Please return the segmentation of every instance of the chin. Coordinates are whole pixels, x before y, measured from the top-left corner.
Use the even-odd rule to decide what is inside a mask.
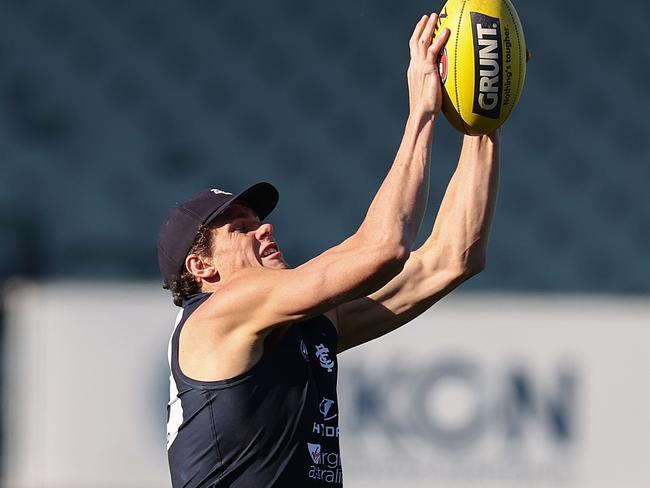
[[[286,269],[291,268],[286,262],[282,253],[278,253],[279,255],[272,258],[271,259],[258,257],[260,264],[264,267],[272,269]]]
[[[285,262],[283,258],[279,259],[275,259],[262,261],[262,265],[267,268],[274,269],[288,269],[289,267],[287,263]]]
[[[287,263],[283,260],[279,261],[272,261],[274,262],[268,264],[267,267],[275,269],[288,269],[289,267]]]

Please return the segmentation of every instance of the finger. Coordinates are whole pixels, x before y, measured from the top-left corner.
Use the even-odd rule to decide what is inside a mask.
[[[496,144],[499,142],[501,134],[501,126],[493,131],[487,134],[487,136],[492,142]]]
[[[425,14],[418,22],[415,27],[411,37],[409,41],[409,45],[412,50],[415,49],[416,45],[421,33],[425,26],[428,18]]]
[[[437,14],[433,13],[429,18],[420,36],[419,41],[419,45],[422,49],[423,53],[426,53],[426,50],[429,46],[433,37],[433,34],[438,18]]]
[[[444,28],[435,38],[433,42],[427,51],[427,60],[432,63],[436,61],[440,52],[447,41],[450,35],[450,31],[448,28]]]
[[[530,60],[531,59],[532,55],[529,49],[527,47],[526,49],[526,62],[527,64]]]

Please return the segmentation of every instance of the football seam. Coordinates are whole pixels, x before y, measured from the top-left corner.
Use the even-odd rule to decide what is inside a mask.
[[[518,73],[517,82],[517,87],[516,98],[514,99],[515,103],[519,100],[521,89],[521,73],[522,69],[521,60],[521,52],[517,60],[518,65],[517,75]],[[517,45],[520,45],[521,41],[517,24],[516,20],[508,3],[504,0],[504,5],[505,5],[511,18],[517,40]],[[513,111],[514,107],[514,103],[510,103],[510,108],[508,112],[508,119]]]
[[[458,44],[460,28],[465,7],[467,0],[463,0],[461,7],[460,13],[458,19],[455,36],[454,53],[454,75],[455,95],[457,108],[460,120],[463,126],[464,132],[468,134],[467,126],[464,120],[462,115],[462,111],[459,98],[458,81],[457,71],[458,61]]]

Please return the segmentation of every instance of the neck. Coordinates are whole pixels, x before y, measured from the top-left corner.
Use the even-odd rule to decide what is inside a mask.
[[[201,290],[199,290],[203,293],[211,293],[216,291],[219,287],[221,282],[220,281],[214,282],[210,282],[203,280],[202,281],[201,286]]]

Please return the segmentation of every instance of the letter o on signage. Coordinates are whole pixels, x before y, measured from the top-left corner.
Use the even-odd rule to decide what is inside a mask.
[[[478,440],[482,433],[485,425],[485,416],[482,402],[483,396],[478,366],[470,361],[459,359],[451,359],[435,363],[419,377],[414,393],[414,414],[415,430],[441,446],[452,449],[464,447]],[[469,391],[473,392],[474,404],[470,414],[462,425],[451,426],[442,419],[437,416],[436,412],[429,408],[428,399],[436,395],[436,391],[450,380],[462,383]]]

